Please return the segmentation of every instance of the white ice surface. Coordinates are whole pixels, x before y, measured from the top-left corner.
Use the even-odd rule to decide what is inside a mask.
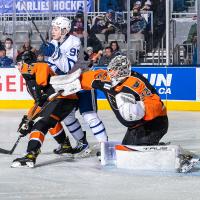
[[[111,167],[102,168],[94,155],[88,158],[74,160],[64,157],[57,156],[52,153],[52,150],[57,147],[56,142],[48,135],[42,148],[42,153],[38,158],[36,168],[32,169],[16,169],[10,168],[11,161],[25,152],[28,138],[22,138],[13,155],[0,154],[0,200],[15,200],[19,199],[28,200],[64,199],[71,200],[200,200],[200,167],[195,169],[193,172],[186,174],[171,173],[139,172],[120,170]],[[200,112],[169,112],[169,120],[170,124],[168,133],[161,141],[171,141],[172,144],[179,144],[184,148],[200,154]],[[0,148],[6,149],[10,150],[18,136],[16,131],[22,116],[25,112],[24,110],[17,111],[11,110],[0,110],[0,133],[1,131]],[[125,133],[126,129],[119,124],[111,111],[99,111],[99,114],[105,124],[110,140],[117,141],[121,141]],[[83,125],[87,132],[87,138],[91,145],[95,144],[96,140],[84,123]]]

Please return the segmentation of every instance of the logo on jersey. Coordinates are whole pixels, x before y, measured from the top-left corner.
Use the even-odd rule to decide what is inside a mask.
[[[104,72],[100,73],[96,76],[96,79],[105,80],[107,79],[107,74],[106,76]]]
[[[132,87],[134,89],[139,87],[140,84],[137,80]]]

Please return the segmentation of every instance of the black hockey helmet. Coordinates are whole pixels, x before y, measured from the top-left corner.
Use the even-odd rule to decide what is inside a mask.
[[[16,60],[17,62],[21,62],[22,61],[27,64],[31,64],[36,62],[37,60],[36,54],[34,52],[30,51],[26,51],[21,53],[17,56]]]

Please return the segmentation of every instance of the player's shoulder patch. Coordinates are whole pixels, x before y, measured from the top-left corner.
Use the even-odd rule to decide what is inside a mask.
[[[101,72],[97,74],[95,78],[96,79],[102,80],[106,80],[107,78],[107,74],[105,72]]]
[[[133,89],[135,89],[139,87],[140,86],[140,82],[138,81],[136,81],[132,86]]]

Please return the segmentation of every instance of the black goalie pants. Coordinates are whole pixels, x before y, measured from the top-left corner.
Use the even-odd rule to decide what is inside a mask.
[[[167,116],[161,116],[163,117],[158,117],[148,122],[147,122],[143,125],[136,128],[128,128],[128,129],[124,138],[123,139],[122,144],[127,145],[158,145],[159,142],[163,136],[167,133],[168,127],[168,120]]]

